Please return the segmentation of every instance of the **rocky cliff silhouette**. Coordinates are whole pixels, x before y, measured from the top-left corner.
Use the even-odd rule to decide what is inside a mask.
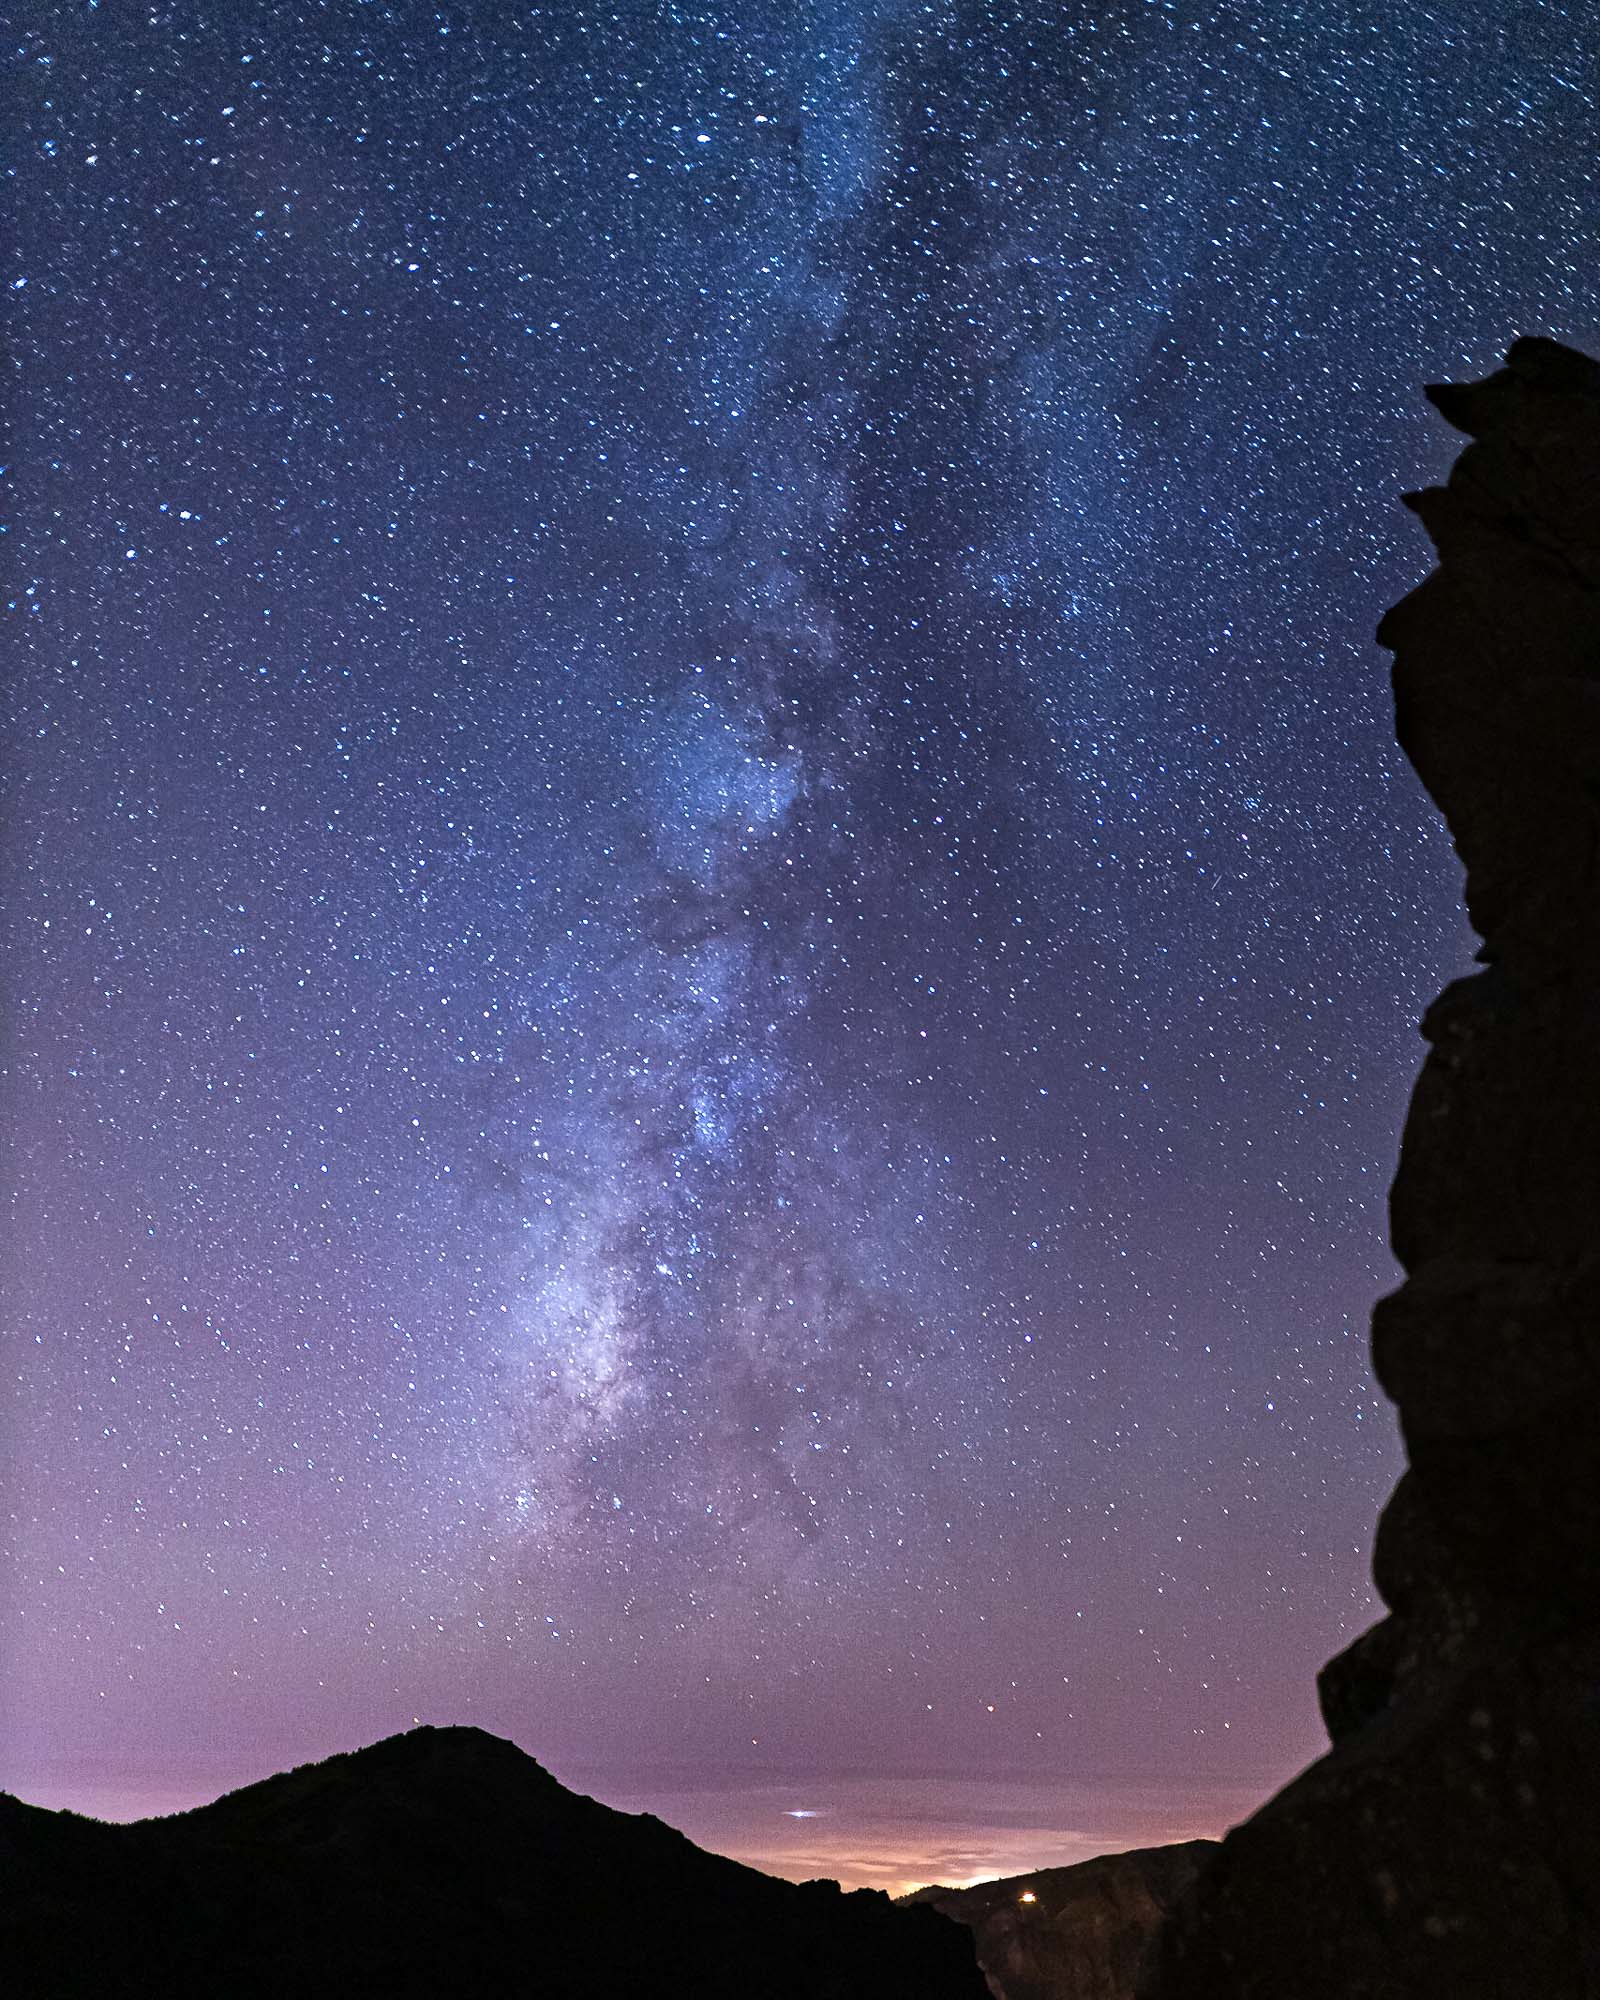
[[[927,1904],[973,1929],[979,1960],[996,2000],[1131,2000],[1151,1940],[1216,1844],[1208,1841],[1193,1841],[1102,1856],[1077,1864],[984,1882],[968,1888],[932,1887],[902,1901]]]
[[[1600,363],[1548,340],[1521,340],[1487,381],[1428,390],[1442,416],[1471,437],[1446,487],[1407,497],[1438,549],[1439,569],[1384,619],[1378,637],[1394,651],[1398,738],[1447,820],[1466,869],[1466,900],[1486,969],[1447,987],[1422,1022],[1431,1050],[1413,1096],[1391,1199],[1392,1241],[1407,1281],[1374,1311],[1374,1368],[1398,1408],[1410,1463],[1379,1523],[1373,1572],[1391,1615],[1323,1670],[1319,1692],[1334,1749],[1228,1838],[1162,1942],[1158,2000],[1569,2000],[1600,1994]]]
[[[0,1992],[32,2000],[55,1996],[161,1996],[166,2000],[327,1995],[622,2000],[988,2000],[969,1933],[929,1908],[897,1909],[878,1891],[841,1892],[835,1883],[788,1884],[702,1850],[651,1816],[628,1816],[570,1792],[512,1744],[472,1728],[422,1729],[264,1781],[186,1814],[119,1827],[44,1810],[0,1794]]]

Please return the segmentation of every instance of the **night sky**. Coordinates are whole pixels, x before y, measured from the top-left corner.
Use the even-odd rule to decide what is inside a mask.
[[[0,1645],[0,1781],[28,1796],[141,1803],[192,1773],[195,1796],[425,1720],[479,1722],[568,1769],[1102,1775],[1160,1786],[1177,1820],[1203,1784],[1271,1784],[1319,1747],[1311,1673],[1371,1617],[1369,1537],[1401,1452],[1365,1361],[1366,1314],[1392,1283],[1383,1209],[1425,1001],[1471,954],[1448,837],[1395,748],[1376,620],[1431,561],[1399,493],[1441,476],[1456,448],[1420,384],[1486,372],[1520,332],[1595,345],[1600,293],[1592,16],[1554,4],[809,4],[88,4],[24,6],[14,32],[10,647],[5,1452],[11,1463]]]

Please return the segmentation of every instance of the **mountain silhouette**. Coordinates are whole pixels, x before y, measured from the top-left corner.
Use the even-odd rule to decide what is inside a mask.
[[[1096,1857],[1081,1863],[983,1882],[967,1888],[931,1887],[902,1902],[929,1905],[969,1927],[975,1935],[979,1961],[997,2000],[1133,2000],[1143,1965],[1163,1921],[1192,1885],[1217,1843],[1199,1840]]]
[[[970,1933],[928,1908],[898,1909],[879,1891],[844,1893],[832,1882],[786,1883],[702,1850],[651,1815],[630,1816],[569,1791],[515,1745],[472,1727],[424,1728],[266,1780],[174,1817],[114,1826],[0,1796],[0,1991],[39,2000],[52,1996],[207,1996],[525,1996],[534,2000],[937,2000],[986,2000]]]

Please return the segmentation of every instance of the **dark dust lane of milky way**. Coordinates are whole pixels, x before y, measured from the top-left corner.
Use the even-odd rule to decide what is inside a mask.
[[[510,1734],[550,1765],[1158,1778],[1181,1833],[1204,1786],[1271,1784],[1317,1747],[1313,1670],[1371,1618],[1367,1541],[1400,1454],[1364,1355],[1370,1301],[1393,1282],[1382,1217],[1422,1004],[1469,955],[1447,836],[1394,747],[1376,620],[1430,562],[1396,494],[1440,476],[1453,446],[1416,385],[1485,374],[1518,332],[1593,345],[1599,292],[1593,37],[1564,6],[801,5],[98,5],[29,8],[13,37],[18,233],[5,274],[17,440],[4,907],[15,972],[6,1065],[9,1499],[0,1781],[31,1797],[133,1812],[432,1719]]]

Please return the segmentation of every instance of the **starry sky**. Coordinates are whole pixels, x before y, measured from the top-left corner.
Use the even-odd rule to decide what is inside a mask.
[[[17,229],[3,280],[13,340],[5,1052],[7,1558],[0,1576],[0,1784],[53,1801],[227,1785],[424,1720],[479,1722],[564,1769],[1103,1775],[1164,1786],[1177,1824],[1197,1786],[1271,1784],[1318,1748],[1312,1670],[1373,1616],[1367,1550],[1400,1447],[1365,1362],[1365,1315],[1393,1278],[1382,1213],[1425,1000],[1471,955],[1448,837],[1394,747],[1377,619],[1430,565],[1399,492],[1440,477],[1456,448],[1419,385],[1487,371],[1520,332],[1594,345],[1600,290],[1592,22],[1560,4],[1037,4],[1037,0],[180,3],[26,6],[10,38]]]

